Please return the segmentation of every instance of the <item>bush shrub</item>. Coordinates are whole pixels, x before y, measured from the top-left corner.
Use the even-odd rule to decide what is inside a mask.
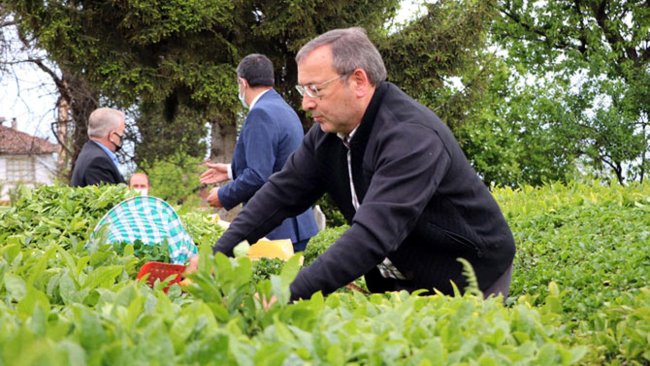
[[[202,253],[198,272],[190,277],[193,283],[183,291],[174,284],[166,296],[160,283],[153,289],[134,279],[139,261],[130,249],[120,255],[107,244],[88,250],[83,246],[90,231],[107,210],[130,194],[124,186],[75,188],[50,187],[21,191],[15,206],[0,212],[0,364],[284,364],[472,364],[483,365],[540,364],[564,365],[579,364],[649,364],[650,268],[647,247],[650,236],[650,188],[571,184],[538,188],[498,189],[494,192],[514,232],[518,248],[510,297],[505,307],[499,299],[485,300],[469,293],[461,296],[421,296],[397,293],[367,295],[342,291],[324,297],[317,293],[310,299],[288,305],[289,285],[299,269],[297,257],[287,262],[262,261],[255,264],[246,258],[229,259],[220,254],[212,257],[210,247],[222,231],[207,215],[195,212],[181,216]],[[304,257],[308,265],[346,230],[345,226],[327,229],[311,240]]]

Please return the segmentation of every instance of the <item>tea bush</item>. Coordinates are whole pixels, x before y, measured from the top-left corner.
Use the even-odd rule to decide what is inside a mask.
[[[140,262],[132,245],[125,246],[119,255],[109,244],[86,248],[84,243],[100,217],[130,193],[122,186],[85,188],[49,187],[21,192],[19,200],[8,210],[0,211],[0,365],[205,364],[282,365],[286,364],[527,365],[563,365],[580,364],[647,365],[650,361],[650,290],[647,285],[650,273],[650,189],[642,186],[627,187],[573,184],[514,190],[497,188],[494,192],[513,230],[518,245],[510,297],[505,302],[468,294],[453,296],[421,296],[397,293],[367,295],[345,291],[288,304],[288,286],[299,269],[297,256],[285,264],[267,260],[273,267],[261,267],[245,258],[229,259],[220,254],[212,256],[210,247],[223,231],[204,213],[194,212],[181,215],[182,222],[198,244],[201,256],[199,272],[189,277],[194,283],[183,290],[174,284],[165,295],[163,282],[152,288],[134,279]],[[307,247],[304,263],[310,263],[343,233],[346,227],[323,230]]]

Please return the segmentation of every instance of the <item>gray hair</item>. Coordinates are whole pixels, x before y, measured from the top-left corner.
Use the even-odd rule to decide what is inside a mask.
[[[88,138],[101,138],[107,136],[110,131],[118,128],[123,120],[124,122],[125,116],[123,112],[110,108],[99,108],[94,110],[89,117],[88,128]]]
[[[327,32],[311,40],[300,49],[296,56],[296,63],[299,63],[310,53],[321,46],[330,45],[333,56],[333,68],[341,75],[346,75],[351,73],[356,69],[363,69],[368,76],[369,80],[372,85],[376,85],[386,79],[387,73],[382,57],[376,48],[369,39],[364,28],[358,27],[352,27],[343,29],[335,29]]]

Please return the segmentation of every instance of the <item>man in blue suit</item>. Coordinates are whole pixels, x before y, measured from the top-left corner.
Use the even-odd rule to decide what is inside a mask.
[[[214,207],[223,207],[228,210],[241,203],[246,203],[268,180],[271,175],[281,169],[289,157],[300,145],[304,134],[299,118],[295,112],[273,88],[274,82],[273,64],[266,56],[259,54],[250,54],[242,59],[237,68],[240,101],[249,111],[236,144],[232,164],[206,163],[209,169],[201,175],[201,183],[212,184],[232,179],[230,183],[220,188],[213,188],[208,197],[209,204]],[[309,240],[318,231],[313,212],[309,209],[295,217],[290,217],[265,236],[270,239],[291,239],[295,251],[303,251]]]

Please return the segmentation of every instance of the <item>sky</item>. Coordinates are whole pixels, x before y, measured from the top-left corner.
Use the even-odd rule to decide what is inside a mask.
[[[7,72],[0,72],[0,117],[6,117],[5,127],[9,125],[12,118],[16,118],[18,130],[43,138],[48,138],[50,142],[55,142],[54,136],[51,132],[50,123],[55,120],[56,89],[50,76],[31,63],[20,63],[9,66]],[[12,43],[12,54],[2,56],[6,60],[18,60],[25,55],[20,50],[20,44],[14,36]]]
[[[23,63],[10,66],[9,72],[0,72],[0,117],[6,117],[5,126],[9,125],[12,118],[16,118],[18,130],[40,137],[45,138],[52,142],[56,142],[51,130],[50,124],[56,120],[55,106],[57,98],[56,89],[50,76],[31,63]],[[401,9],[396,19],[397,23],[406,21],[414,15],[422,6],[423,0],[403,0]],[[3,58],[21,59],[20,44],[14,35],[11,55],[2,55]]]

